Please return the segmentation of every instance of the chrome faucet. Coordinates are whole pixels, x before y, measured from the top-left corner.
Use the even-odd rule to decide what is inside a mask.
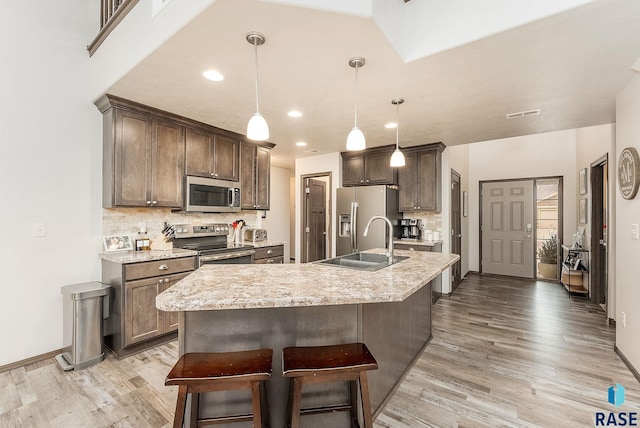
[[[371,224],[374,220],[379,219],[383,220],[387,223],[389,231],[388,236],[388,249],[387,253],[388,263],[391,264],[393,263],[393,251],[394,253],[393,244],[393,226],[391,222],[387,217],[381,216],[373,216],[368,222],[364,230],[363,236],[367,236]]]

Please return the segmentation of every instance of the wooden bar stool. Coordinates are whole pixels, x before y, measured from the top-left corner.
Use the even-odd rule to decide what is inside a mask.
[[[272,370],[272,356],[273,352],[270,348],[246,351],[219,353],[187,353],[181,356],[169,373],[165,381],[166,386],[178,385],[179,387],[173,428],[180,428],[183,424],[187,394],[192,394],[191,407],[191,426],[195,427],[198,423],[209,424],[232,422],[253,421],[253,427],[262,427],[262,411],[263,405],[265,410],[265,419],[269,420],[265,397],[264,403],[261,399],[264,389],[263,381],[270,378]],[[198,419],[198,408],[199,394],[205,392],[239,390],[250,390],[252,394],[252,414]]]
[[[292,428],[299,428],[301,415],[347,410],[351,412],[352,426],[359,426],[357,412],[357,390],[359,382],[365,428],[372,428],[372,416],[366,371],[378,369],[377,362],[364,343],[351,343],[338,345],[305,347],[289,347],[283,349],[283,376],[292,378],[289,394],[288,411],[288,426]],[[307,384],[333,382],[350,381],[350,403],[346,404],[306,409],[301,409],[302,386]]]

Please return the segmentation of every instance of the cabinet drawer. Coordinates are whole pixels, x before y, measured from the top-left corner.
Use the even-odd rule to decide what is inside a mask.
[[[138,279],[170,274],[183,272],[193,270],[196,268],[195,261],[195,257],[184,257],[186,258],[169,259],[147,262],[128,264],[124,267],[125,282]]]
[[[281,255],[280,257],[272,257],[268,258],[258,259],[253,262],[256,264],[280,264],[284,263],[284,259]]]
[[[394,248],[397,249],[402,250],[417,251],[428,252],[432,252],[432,247],[430,246],[401,243],[394,243]]]
[[[255,248],[255,254],[254,259],[257,264],[259,259],[280,257],[284,255],[284,246],[279,244],[278,246],[274,246],[259,248]]]

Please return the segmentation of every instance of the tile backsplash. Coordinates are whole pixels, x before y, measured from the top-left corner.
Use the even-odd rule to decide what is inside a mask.
[[[404,213],[403,218],[419,219],[422,220],[424,230],[436,231],[442,233],[442,214],[434,212],[415,212],[411,213]]]
[[[261,211],[246,211],[234,213],[222,213],[218,214],[173,212],[169,209],[155,208],[114,208],[110,209],[103,209],[103,218],[102,227],[104,236],[115,235],[130,235],[135,239],[141,224],[145,224],[148,236],[153,237],[162,232],[165,222],[170,224],[203,223],[224,223],[231,224],[234,220],[242,219],[246,221],[247,226],[256,227],[261,227]]]

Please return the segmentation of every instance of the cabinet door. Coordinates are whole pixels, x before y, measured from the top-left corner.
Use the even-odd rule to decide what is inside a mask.
[[[388,184],[395,184],[394,169],[390,166],[390,162],[392,151],[388,151],[386,152],[376,152],[365,155],[364,163],[365,177],[365,184],[369,185]]]
[[[399,211],[404,212],[415,211],[417,208],[416,197],[417,199],[417,170],[417,153],[405,153],[405,167],[399,168],[398,175],[399,197]]]
[[[364,184],[365,176],[365,164],[364,155],[360,155],[356,156],[343,157],[342,168],[342,186],[352,186]]]
[[[155,300],[164,282],[161,283],[159,277],[129,282],[125,282],[125,295],[124,310],[125,314],[124,339],[126,346],[140,342],[162,335],[164,331],[164,322],[163,313],[156,308],[155,304]]]
[[[178,330],[179,318],[179,312],[166,312],[160,311],[164,316],[164,332],[167,333]],[[163,292],[172,286],[176,283],[190,274],[191,273],[184,273],[186,274],[181,274],[164,277],[164,283],[161,288],[161,292]]]
[[[270,210],[270,149],[263,147],[257,147],[256,156],[256,209],[265,210]]]
[[[439,179],[440,171],[438,157],[438,152],[434,150],[430,150],[418,153],[418,173],[417,177],[418,183],[417,199],[416,202],[418,210],[440,211],[440,192]]]
[[[182,206],[183,198],[183,185],[185,146],[185,134],[183,126],[169,121],[154,120],[153,128],[151,172],[152,176],[151,185],[151,192],[152,206],[169,207],[178,208]]]
[[[231,138],[219,135],[215,135],[214,146],[213,165],[214,177],[218,179],[234,181],[238,182],[239,176],[239,154],[240,142]]]
[[[148,115],[117,109],[115,121],[114,178],[114,201],[116,206],[150,206],[151,198],[149,185],[151,177],[150,164],[151,142],[151,119]]]
[[[256,146],[242,142],[241,147],[240,161],[241,163],[241,209],[254,209],[256,203],[255,192],[256,156]]]
[[[202,129],[190,127],[186,129],[186,175],[206,177],[211,178],[213,173],[213,161],[214,139],[214,134]]]

